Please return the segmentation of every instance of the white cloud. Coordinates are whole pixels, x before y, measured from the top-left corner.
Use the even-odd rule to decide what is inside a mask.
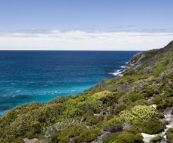
[[[107,32],[103,31],[87,32],[78,30],[74,31],[69,31],[63,32],[56,30],[32,30],[30,31],[5,32],[0,32],[0,50],[146,50],[164,47],[167,43],[173,40],[173,32],[171,31],[147,31],[139,32],[121,31]]]

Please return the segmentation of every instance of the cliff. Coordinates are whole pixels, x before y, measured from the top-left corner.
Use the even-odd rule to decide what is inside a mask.
[[[109,79],[104,79],[91,88],[74,96],[58,97],[47,103],[36,103],[34,102],[16,107],[6,113],[0,117],[0,143],[8,142],[9,143],[22,143],[30,140],[39,143],[53,143],[60,142],[64,143],[68,142],[75,143],[87,142],[98,143],[139,143],[148,142],[152,143],[167,142],[173,142],[173,115],[172,117],[173,109],[173,40],[168,45],[163,48],[154,50],[146,51],[134,55],[126,66],[126,70],[122,74],[124,76],[119,76]]]

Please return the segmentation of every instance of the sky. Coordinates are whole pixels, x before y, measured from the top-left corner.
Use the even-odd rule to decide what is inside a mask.
[[[0,50],[114,50],[126,50],[130,51],[132,50],[141,51],[159,48],[166,46],[169,42],[173,40],[173,0],[0,0]]]

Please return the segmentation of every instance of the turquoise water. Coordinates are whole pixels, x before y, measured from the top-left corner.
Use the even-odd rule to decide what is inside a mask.
[[[85,90],[89,88],[95,84],[99,81],[104,78],[110,78],[114,76],[123,67],[137,51],[73,51],[0,51],[0,113],[1,115],[6,111],[18,105],[34,101],[41,102],[46,102],[58,96],[74,95]]]

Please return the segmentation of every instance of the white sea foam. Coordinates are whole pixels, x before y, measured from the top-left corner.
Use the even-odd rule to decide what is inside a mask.
[[[109,73],[112,74],[115,76],[122,76],[121,72],[122,74],[122,71],[120,70],[118,70],[116,71],[113,73]]]

